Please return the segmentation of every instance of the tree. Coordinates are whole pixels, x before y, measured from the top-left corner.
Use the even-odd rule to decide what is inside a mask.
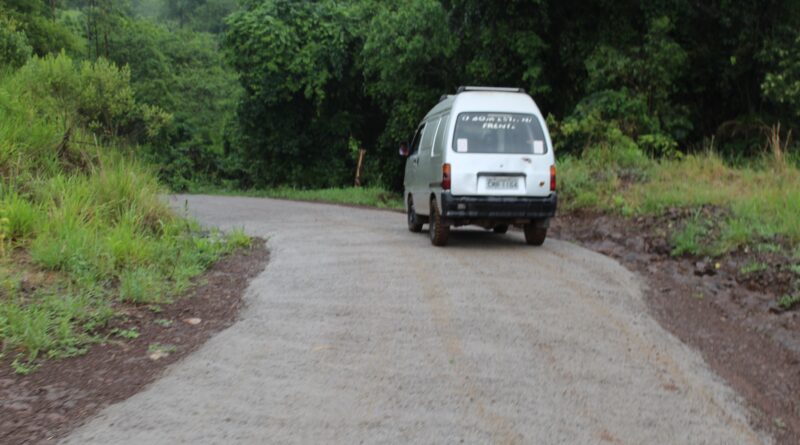
[[[762,89],[766,98],[781,107],[786,108],[788,113],[800,119],[800,36],[796,36],[793,41],[789,40],[785,45],[781,45],[773,49],[766,58],[772,62],[773,66],[765,75],[762,85]]]
[[[80,37],[72,33],[67,27],[55,20],[49,4],[43,0],[0,0],[0,15],[4,15],[6,21],[14,24],[16,31],[24,33],[27,42],[32,48],[34,54],[43,55],[50,53],[57,53],[63,49],[69,52],[75,52],[80,49],[82,43]]]
[[[110,56],[119,66],[130,66],[132,85],[138,100],[170,111],[174,119],[161,140],[144,147],[145,155],[158,165],[161,178],[175,189],[183,189],[193,180],[210,180],[227,176],[226,171],[234,167],[227,163],[224,148],[227,128],[232,117],[241,91],[235,74],[222,58],[216,38],[212,34],[195,32],[186,28],[171,30],[165,26],[142,20],[126,19],[110,38]]]
[[[398,188],[402,185],[402,161],[397,155],[396,147],[400,142],[409,140],[420,119],[445,91],[454,91],[458,74],[455,61],[457,41],[447,26],[447,12],[441,4],[434,0],[413,0],[401,2],[386,2],[366,3],[358,13],[367,25],[359,29],[363,41],[359,56],[359,67],[364,73],[366,94],[385,112],[385,119],[376,125],[381,131],[377,149],[372,151],[371,158],[377,161],[368,170],[379,169],[383,174],[383,185]]]
[[[225,42],[232,64],[238,72],[245,94],[238,112],[240,126],[243,130],[242,151],[250,181],[256,185],[292,184],[310,187],[340,185],[350,176],[352,165],[348,143],[352,137],[363,141],[363,120],[370,115],[364,107],[360,76],[354,66],[355,40],[352,30],[356,28],[353,11],[337,1],[297,2],[284,0],[245,1],[242,9],[229,17]]]
[[[0,68],[17,68],[23,65],[28,59],[32,52],[32,48],[28,43],[27,37],[24,32],[18,30],[16,24],[12,21],[0,15]]]

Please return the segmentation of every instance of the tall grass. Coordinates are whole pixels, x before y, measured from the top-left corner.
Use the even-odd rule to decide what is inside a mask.
[[[0,79],[0,212],[2,243],[0,256],[0,354],[12,355],[21,370],[41,356],[60,357],[81,354],[115,315],[118,301],[148,305],[166,303],[188,287],[191,279],[222,255],[250,242],[241,232],[228,235],[218,233],[202,234],[197,224],[175,215],[162,198],[164,191],[150,170],[116,147],[113,139],[99,139],[92,133],[75,124],[81,111],[45,92],[27,89],[29,70],[24,69]],[[72,87],[81,89],[82,75],[91,75],[91,67],[83,66],[78,74],[63,72],[79,69],[63,58],[35,60],[38,79],[52,71],[62,73],[54,77],[72,79]]]

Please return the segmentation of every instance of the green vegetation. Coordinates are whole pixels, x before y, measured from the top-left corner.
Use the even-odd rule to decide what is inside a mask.
[[[782,309],[787,310],[791,309],[800,303],[800,295],[785,295],[779,299],[778,304]]]
[[[710,222],[699,218],[696,216],[686,222],[683,228],[673,234],[672,239],[673,246],[672,255],[681,255],[686,253],[690,253],[698,255],[707,255],[713,253],[710,248],[706,243],[710,230]]]
[[[769,266],[767,264],[755,261],[752,261],[747,264],[741,269],[741,273],[746,274],[750,274],[760,272],[768,269]]]
[[[261,197],[305,201],[364,206],[386,209],[403,209],[404,205],[400,194],[376,187],[357,187],[314,189],[300,189],[288,187],[278,187],[269,189],[253,189],[244,191],[236,190],[225,190],[214,188],[201,188],[193,189],[193,193],[203,193],[244,196]]]
[[[768,141],[789,159],[798,157],[788,134],[798,132],[800,53],[796,30],[800,25],[800,9],[794,1],[713,2],[709,5],[669,2],[595,0],[580,5],[548,0],[508,4],[468,0],[445,2],[433,0],[381,1],[368,0],[301,2],[286,0],[248,0],[228,17],[224,43],[230,62],[239,74],[243,90],[237,118],[240,134],[237,155],[244,165],[235,180],[247,187],[294,186],[304,188],[337,187],[348,182],[354,168],[353,146],[367,148],[366,184],[399,190],[403,163],[395,154],[397,143],[408,139],[418,121],[442,93],[453,92],[458,85],[478,84],[524,86],[535,98],[548,119],[559,154],[581,158],[598,149],[603,152],[591,162],[600,163],[609,151],[624,156],[622,168],[639,175],[649,157],[669,160],[700,153],[710,144],[725,161],[740,166],[759,156]],[[578,207],[599,198],[582,187]],[[614,180],[601,174],[600,181]]]
[[[710,152],[683,156],[678,159],[662,159],[657,161],[633,156],[618,149],[610,150],[601,155],[602,149],[586,151],[583,157],[566,157],[560,164],[562,201],[567,209],[589,208],[622,213],[626,215],[659,215],[671,209],[696,209],[673,236],[674,254],[718,255],[746,245],[759,249],[783,250],[781,246],[769,241],[778,238],[784,239],[792,245],[800,245],[800,226],[796,223],[800,218],[800,169],[790,164],[777,165],[768,157],[752,161],[749,165],[736,167],[728,164],[717,154]],[[717,209],[710,215],[698,209]],[[600,163],[595,159],[602,156]]]
[[[705,3],[595,0],[579,3],[549,0],[532,2],[327,0],[304,2],[288,0],[0,0],[0,339],[17,372],[31,372],[39,356],[59,357],[82,353],[114,315],[120,301],[158,308],[187,287],[190,279],[223,254],[249,242],[243,233],[201,235],[197,225],[174,214],[160,198],[163,183],[174,190],[255,189],[253,195],[399,208],[403,161],[395,149],[439,96],[467,84],[525,86],[546,114],[558,155],[562,210],[586,208],[629,216],[680,213],[670,238],[674,254],[721,255],[739,248],[765,249],[800,259],[800,155],[794,135],[800,131],[800,6],[792,0]],[[360,147],[366,149],[362,188],[349,188]]]
[[[109,333],[113,335],[121,338],[130,339],[134,339],[139,337],[139,332],[135,329],[125,329],[113,328]]]
[[[15,370],[24,373],[34,369],[38,357],[67,357],[85,352],[88,345],[99,338],[103,328],[115,316],[117,302],[126,301],[141,304],[164,303],[186,289],[190,280],[222,255],[250,242],[242,233],[201,235],[198,225],[174,214],[160,195],[164,192],[149,168],[132,158],[125,143],[138,128],[156,136],[165,121],[159,108],[139,104],[132,95],[128,72],[104,61],[78,63],[62,54],[31,59],[12,74],[0,77],[0,231],[0,335],[4,353],[13,356]],[[120,331],[115,334],[129,338],[133,333]]]
[[[152,359],[158,359],[166,356],[176,351],[177,350],[176,346],[168,344],[153,343],[148,346],[148,352],[151,356]]]

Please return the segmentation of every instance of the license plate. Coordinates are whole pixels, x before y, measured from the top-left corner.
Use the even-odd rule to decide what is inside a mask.
[[[486,180],[486,188],[493,190],[514,190],[518,188],[518,178],[512,177],[488,177]]]

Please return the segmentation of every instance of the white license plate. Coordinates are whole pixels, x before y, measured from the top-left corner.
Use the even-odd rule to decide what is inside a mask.
[[[486,180],[486,188],[493,190],[514,190],[518,188],[518,178],[514,177],[488,177]]]

